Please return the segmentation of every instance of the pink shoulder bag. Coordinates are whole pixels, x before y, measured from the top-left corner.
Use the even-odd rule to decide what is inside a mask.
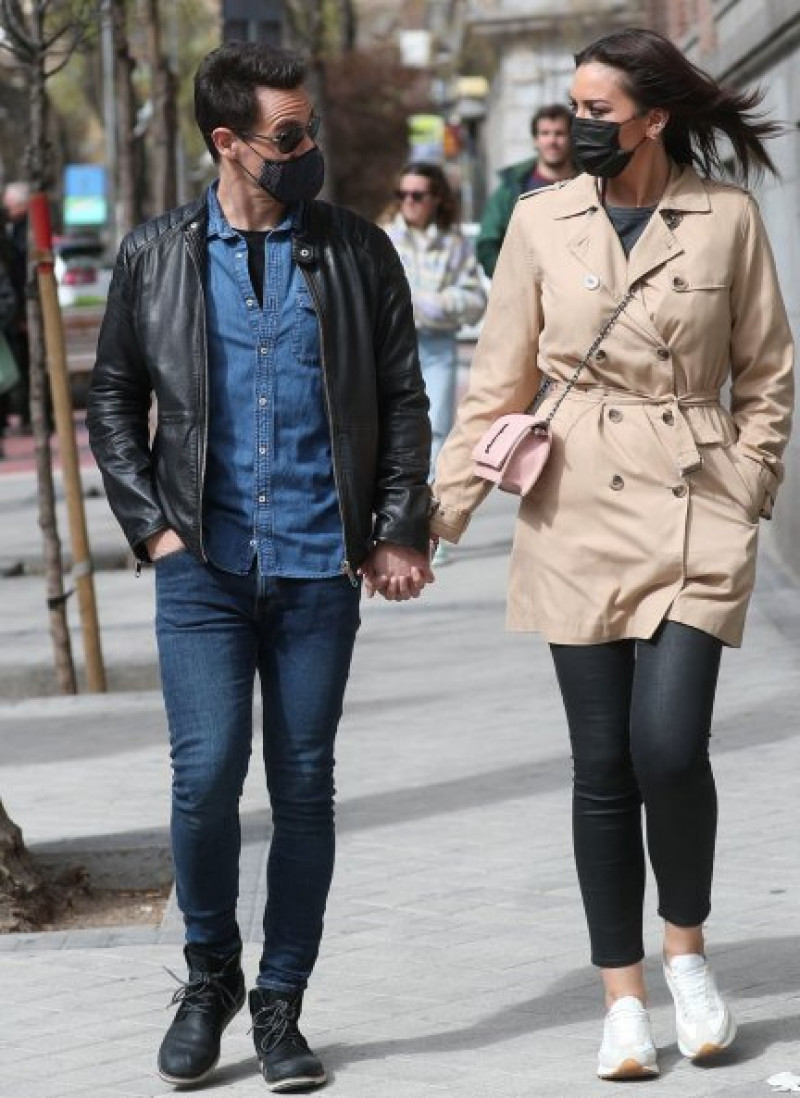
[[[636,289],[632,286],[607,321],[573,373],[560,397],[545,419],[541,420],[531,413],[512,413],[499,417],[484,433],[474,448],[472,454],[475,464],[474,471],[476,475],[494,484],[502,490],[520,496],[528,494],[539,478],[549,455],[552,442],[551,423],[560,406],[576,383],[579,375],[595,353],[634,295]]]

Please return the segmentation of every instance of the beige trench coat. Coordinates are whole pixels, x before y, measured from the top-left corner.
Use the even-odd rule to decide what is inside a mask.
[[[553,449],[542,477],[520,506],[510,570],[508,624],[511,629],[542,631],[551,643],[581,644],[652,635],[663,619],[683,622],[738,646],[753,585],[759,516],[769,517],[783,470],[781,458],[789,434],[793,405],[792,340],[767,238],[753,197],[738,188],[700,178],[692,169],[675,167],[659,206],[627,260],[589,175],[523,197],[516,206],[494,278],[486,318],[457,422],[439,458],[433,492],[438,504],[431,531],[456,542],[489,488],[473,475],[472,447],[496,416],[528,408],[544,376],[556,382],[540,410],[544,418],[617,302],[634,283],[636,294],[555,416]],[[730,380],[730,411],[719,391]]]

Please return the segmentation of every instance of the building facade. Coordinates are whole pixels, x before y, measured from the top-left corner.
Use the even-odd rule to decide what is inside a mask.
[[[763,111],[785,124],[785,133],[770,143],[770,151],[780,172],[780,178],[767,176],[751,185],[769,232],[796,343],[800,343],[800,3],[796,0],[679,0],[671,5],[664,31],[681,43],[695,63],[722,81],[744,89],[759,86],[764,93]],[[800,415],[796,416],[795,436],[787,452],[786,477],[773,523],[761,525],[765,540],[796,578],[800,579]]]

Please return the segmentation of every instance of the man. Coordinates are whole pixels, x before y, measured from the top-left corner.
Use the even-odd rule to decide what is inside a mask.
[[[14,316],[4,331],[20,371],[20,381],[12,396],[13,410],[18,411],[23,431],[29,432],[31,424],[30,401],[30,354],[27,328],[26,299],[28,234],[29,185],[23,181],[13,181],[6,185],[3,192],[3,203],[6,221],[6,235],[9,242],[9,272],[18,305]]]
[[[476,255],[487,276],[492,278],[512,212],[518,198],[522,194],[574,176],[576,172],[570,156],[570,135],[571,115],[569,109],[562,104],[553,104],[539,109],[531,120],[531,132],[538,157],[519,162],[500,171],[501,184],[489,198],[484,210],[476,243]]]
[[[203,200],[160,217],[131,233],[121,245],[99,342],[88,407],[91,443],[113,508],[138,558],[155,564],[157,637],[173,764],[172,840],[178,901],[185,919],[188,980],[174,999],[181,1004],[159,1050],[159,1074],[174,1085],[197,1084],[218,1062],[221,1033],[246,999],[236,909],[240,839],[238,805],[250,753],[253,680],[258,671],[263,705],[264,760],[273,818],[263,950],[255,988],[248,994],[256,1051],[269,1089],[283,1091],[322,1084],[326,1073],[297,1028],[303,993],[316,960],[333,866],[333,748],[359,615],[360,580],[392,601],[416,596],[433,577],[427,559],[429,429],[408,287],[395,249],[382,231],[351,213],[316,201],[325,168],[315,140],[320,124],[303,84],[304,66],[295,54],[256,43],[231,44],[213,51],[202,63],[195,79],[195,115],[219,174]],[[150,392],[157,398],[157,431],[148,444]]]

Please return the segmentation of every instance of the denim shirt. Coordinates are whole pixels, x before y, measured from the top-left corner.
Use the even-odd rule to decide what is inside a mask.
[[[262,308],[251,286],[245,239],[229,225],[218,202],[215,183],[208,190],[209,215],[207,244],[208,442],[203,517],[207,558],[216,568],[241,575],[251,571],[255,560],[259,575],[295,578],[321,578],[340,574],[344,555],[343,531],[333,470],[330,434],[326,411],[318,320],[305,278],[292,259],[292,233],[303,213],[300,206],[267,236]]]

